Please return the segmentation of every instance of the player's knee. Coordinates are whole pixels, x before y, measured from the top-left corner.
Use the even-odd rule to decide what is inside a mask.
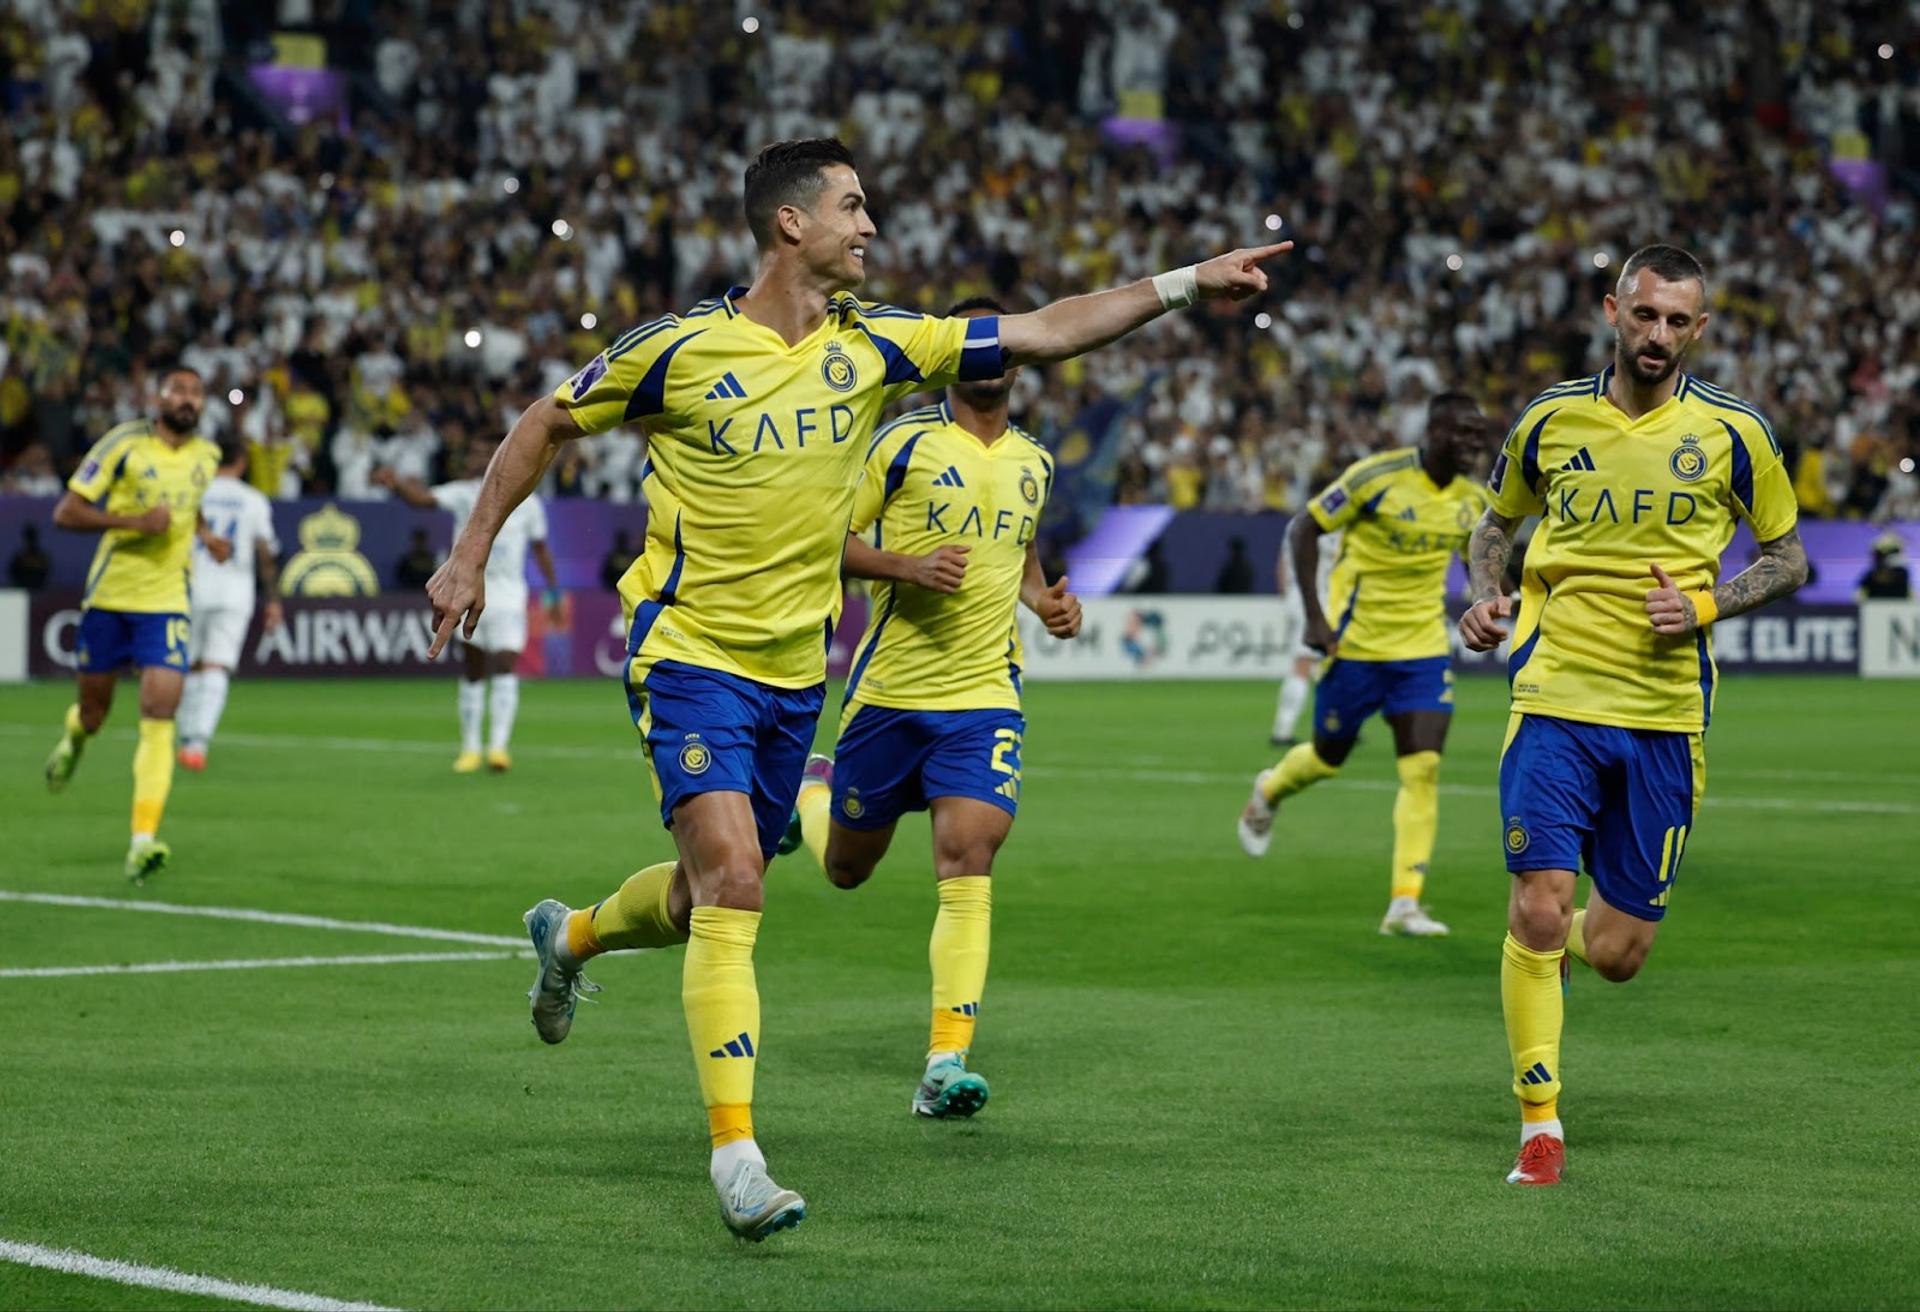
[[[763,896],[762,862],[746,856],[725,858],[704,870],[699,881],[704,904],[742,910],[761,910]]]
[[[865,883],[873,873],[874,862],[859,860],[853,860],[829,854],[825,866],[827,878],[833,886],[843,889],[854,889]]]
[[[1571,927],[1572,910],[1570,898],[1562,897],[1557,889],[1545,884],[1522,883],[1516,893],[1510,915],[1510,931],[1527,946],[1537,950],[1547,950],[1564,945]]]
[[[935,872],[938,879],[989,875],[999,844],[991,840],[972,840],[943,846],[935,852]]]
[[[1633,939],[1620,942],[1589,942],[1587,946],[1589,966],[1601,977],[1611,982],[1627,982],[1636,976],[1644,964],[1648,954],[1648,946]]]

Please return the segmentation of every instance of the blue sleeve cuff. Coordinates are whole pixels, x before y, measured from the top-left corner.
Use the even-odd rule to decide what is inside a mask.
[[[1005,373],[1007,356],[1000,344],[999,316],[985,316],[969,319],[957,377],[962,381],[981,381],[1000,377]]]

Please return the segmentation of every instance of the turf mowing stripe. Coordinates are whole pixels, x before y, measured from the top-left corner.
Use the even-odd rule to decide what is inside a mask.
[[[57,894],[0,890],[0,900],[44,905],[175,914],[299,927],[498,946],[524,947],[527,941],[522,937],[371,922],[350,921],[317,916],[239,908],[214,907]]]
[[[532,952],[487,951],[479,952],[426,953],[184,961],[168,961],[103,965],[0,969],[0,978],[35,978],[259,969],[289,967],[406,964],[508,960],[533,956]]]
[[[104,1280],[114,1283],[227,1300],[295,1312],[395,1312],[379,1304],[342,1301],[318,1295],[253,1284],[238,1283],[212,1277],[97,1257],[71,1250],[0,1240],[0,1261]]]

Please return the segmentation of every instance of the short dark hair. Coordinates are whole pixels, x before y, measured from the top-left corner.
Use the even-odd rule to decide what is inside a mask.
[[[974,311],[988,311],[998,315],[1005,315],[1010,313],[1006,306],[994,297],[986,295],[975,295],[958,301],[947,309],[946,317],[953,318]]]
[[[743,206],[746,220],[757,244],[763,249],[773,246],[776,213],[782,205],[807,205],[817,199],[824,185],[821,172],[832,165],[855,166],[850,150],[837,138],[814,138],[775,142],[761,150],[744,173]]]
[[[224,467],[248,456],[248,448],[244,440],[236,436],[229,435],[219,440],[219,466]]]
[[[164,386],[166,382],[176,374],[187,374],[204,383],[204,378],[196,368],[181,361],[171,361],[161,368],[156,375],[157,379],[156,386]]]
[[[1479,412],[1479,403],[1472,395],[1462,391],[1442,391],[1429,400],[1427,411],[1427,419],[1429,424],[1439,421],[1450,411],[1464,411],[1475,413]]]
[[[1707,276],[1704,266],[1698,258],[1685,249],[1670,244],[1651,244],[1640,248],[1631,254],[1622,269],[1619,280],[1624,281],[1643,270],[1650,270],[1664,281],[1676,282],[1691,279],[1698,280],[1705,292]]]

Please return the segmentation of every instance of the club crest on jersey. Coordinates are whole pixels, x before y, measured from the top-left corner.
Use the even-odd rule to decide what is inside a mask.
[[[1040,490],[1038,480],[1029,468],[1023,466],[1020,475],[1019,487],[1022,498],[1030,505],[1035,505],[1039,502]]]
[[[1681,440],[1681,444],[1671,453],[1669,463],[1671,472],[1683,482],[1697,481],[1706,472],[1708,460],[1699,444],[1700,440],[1695,434],[1687,434]]]
[[[827,386],[838,392],[850,392],[857,384],[857,373],[851,357],[847,355],[838,341],[828,341],[826,348],[826,356],[822,363],[822,377]]]
[[[692,775],[700,775],[710,768],[712,757],[709,748],[702,742],[690,739],[684,745],[679,754],[679,763],[683,771]]]
[[[1516,855],[1525,851],[1530,843],[1530,835],[1517,816],[1508,818],[1505,840],[1506,847],[1509,852]]]
[[[864,809],[857,790],[849,788],[842,801],[842,811],[848,818],[857,819],[863,815]]]

